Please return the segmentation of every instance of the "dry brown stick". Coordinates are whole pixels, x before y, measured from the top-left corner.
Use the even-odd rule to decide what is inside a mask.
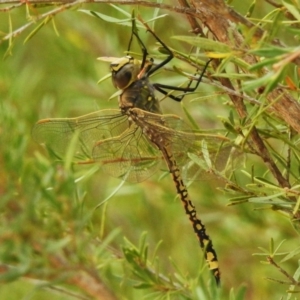
[[[115,300],[117,299],[111,291],[107,287],[98,276],[96,272],[94,272],[87,270],[81,266],[77,266],[71,265],[63,256],[57,255],[49,255],[48,260],[49,264],[61,275],[66,273],[66,282],[75,286],[83,293],[96,300]],[[43,280],[52,280],[56,278],[53,272],[49,272],[49,277],[43,278],[38,277],[33,273],[27,273],[22,275],[22,277],[30,279]],[[16,269],[12,266],[6,265],[4,264],[0,264],[0,274],[4,275],[6,273],[10,271]],[[35,242],[33,246],[37,254],[38,253],[44,256],[43,246]],[[84,297],[77,296],[79,298],[84,299]]]
[[[64,258],[57,255],[52,255],[49,259],[49,261],[54,268],[64,270],[64,272],[68,272],[67,282],[68,282],[76,286],[82,291],[86,294],[93,297],[93,299],[100,300],[115,300],[117,299],[113,294],[104,284],[94,271],[93,274],[80,266],[74,267],[69,266],[68,262]]]
[[[276,1],[270,0],[264,0],[273,6],[277,8],[283,7],[282,6],[282,5],[275,2]]]
[[[300,133],[300,106],[298,102],[292,97],[293,96],[280,87],[277,87],[267,95],[267,100],[271,103],[274,110],[277,116],[278,117],[283,120],[293,128],[296,132]]]
[[[253,144],[257,152],[263,160],[278,182],[282,187],[290,187],[290,184],[282,174],[275,163],[270,154],[259,134],[255,126],[254,128],[253,126],[250,136]],[[241,118],[246,118],[248,114],[242,98],[231,94],[229,96],[235,106],[238,113]],[[220,81],[223,85],[229,88],[234,89],[230,80],[226,78],[221,78]]]
[[[111,291],[109,290],[98,276],[96,272],[89,271],[86,267],[83,267],[79,265],[76,266],[70,265],[66,258],[70,253],[66,253],[65,257],[57,254],[48,256],[48,260],[52,267],[68,273],[67,281],[72,284],[76,286],[87,295],[91,296],[97,300],[115,300],[117,299]],[[42,249],[40,244],[35,244],[35,249],[41,253],[43,253],[43,249]]]
[[[189,22],[192,29],[192,32],[196,34],[201,34],[199,35],[204,36],[204,34],[201,27],[199,23],[194,16],[187,14],[186,16]],[[190,6],[187,0],[178,0],[178,2],[181,7],[190,8]]]

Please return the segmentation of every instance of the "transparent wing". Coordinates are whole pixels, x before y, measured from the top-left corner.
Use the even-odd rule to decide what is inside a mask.
[[[137,108],[132,108],[134,109],[130,109],[130,113],[137,122],[141,128],[151,129],[155,133],[160,136],[161,144],[170,149],[176,160],[179,165],[184,161],[188,160],[188,150],[194,146],[195,140],[195,135],[193,131],[182,119],[175,115],[161,115],[148,112],[142,110]],[[144,130],[144,134],[147,134],[147,130]]]
[[[224,163],[231,149],[226,145],[226,138],[222,137],[202,135],[194,132],[182,119],[174,115],[159,115],[134,108],[129,110],[132,117],[123,114],[118,110],[102,110],[76,118],[45,119],[38,122],[32,130],[32,137],[39,143],[45,145],[48,150],[58,158],[63,159],[69,148],[73,147],[74,158],[76,162],[85,163],[101,162],[104,170],[110,175],[131,182],[140,182],[151,176],[160,166],[163,160],[160,150],[150,142],[150,137],[147,136],[147,128],[158,134],[164,146],[168,147],[174,156],[178,165],[185,170],[185,179],[197,176],[202,180],[204,172],[199,172],[199,164],[190,161],[189,153],[194,153],[200,158],[203,154],[201,143],[203,138],[207,141],[208,153],[215,153],[210,157],[215,165]]]
[[[147,112],[135,108],[130,110],[134,117],[138,119],[142,127],[152,128],[154,131],[159,133],[164,144],[169,147],[178,165],[183,170],[183,177],[187,180],[192,179],[194,180],[213,179],[214,175],[210,170],[215,170],[219,172],[229,173],[234,169],[237,164],[237,160],[240,156],[238,150],[233,147],[230,140],[226,137],[205,132],[200,133],[193,130],[179,117],[175,115],[160,115]],[[191,161],[190,154],[194,154],[195,160]]]
[[[102,110],[76,118],[69,118],[47,119],[40,120],[33,128],[32,133],[33,139],[39,143],[45,145],[48,150],[58,158],[63,159],[70,146],[74,147],[74,159],[80,161],[89,160],[93,159],[92,152],[93,148],[99,141],[119,135],[129,127],[128,117],[120,113],[120,110],[112,110]]]
[[[123,179],[130,182],[140,182],[151,176],[159,167],[162,160],[159,150],[154,147],[142,133],[142,129],[137,126],[128,120],[128,116],[121,114],[119,110],[103,110],[75,118],[69,118],[47,119],[41,120],[33,127],[32,134],[34,140],[41,144],[44,144],[50,153],[63,160],[69,148],[73,146],[74,160],[80,163],[87,163],[100,162],[104,170],[111,176]]]
[[[140,182],[146,179],[156,172],[163,160],[161,153],[152,143],[148,141],[147,137],[143,134],[142,129],[134,124],[119,136],[111,138],[98,142],[93,151],[93,158],[102,162],[104,170],[113,177],[121,178],[130,182]]]

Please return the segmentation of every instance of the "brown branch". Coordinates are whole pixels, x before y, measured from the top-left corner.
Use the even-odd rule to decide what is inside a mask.
[[[60,5],[71,4],[75,2],[80,3],[84,3],[89,4],[87,3],[107,4],[130,5],[130,6],[134,5],[138,5],[146,7],[159,8],[166,10],[184,14],[187,14],[196,15],[196,10],[188,7],[186,7],[174,6],[155,2],[139,0],[125,0],[121,1],[115,0],[83,0],[79,1],[65,0],[56,1],[50,0],[29,0],[23,2],[27,3],[26,2],[30,4],[43,4]],[[3,4],[19,4],[21,0],[0,0],[0,5]]]
[[[201,34],[199,35],[204,36],[204,34],[200,25],[196,19],[196,18],[191,15],[187,14],[186,16],[189,22],[192,29],[192,32],[196,34]],[[181,7],[190,8],[190,6],[187,0],[178,0],[178,4],[179,3]]]
[[[84,0],[77,0],[77,1],[67,4],[60,6],[59,7],[40,15],[36,16],[35,18],[16,30],[8,34],[2,38],[0,40],[0,44],[5,41],[18,36],[19,35],[26,29],[32,25],[36,24],[37,21],[44,20],[47,18],[51,18],[67,9],[68,9],[79,4],[83,3]]]
[[[265,0],[266,2],[275,7],[278,8],[282,7],[282,5],[275,2],[271,0]]]
[[[286,179],[281,173],[266,147],[257,130],[256,127],[253,127],[250,136],[253,144],[256,150],[259,155],[263,160],[278,182],[282,187],[290,187],[289,183]],[[229,95],[229,96],[234,104],[238,113],[241,118],[246,118],[248,115],[245,105],[244,106],[243,98],[232,94]],[[228,88],[235,89],[229,79],[225,78],[219,80],[222,84]]]
[[[16,30],[6,35],[0,39],[0,44],[5,41],[15,37],[19,35],[26,29],[32,25],[36,24],[37,21],[46,20],[46,18],[51,18],[60,13],[75,6],[87,3],[111,4],[128,5],[139,5],[147,7],[158,8],[179,13],[194,16],[192,15],[196,15],[196,10],[189,7],[182,7],[174,6],[153,2],[134,0],[115,1],[109,0],[79,0],[73,1],[65,0],[54,2],[50,0],[27,0],[30,5],[46,4],[57,5],[54,9],[43,14],[35,16],[35,18]],[[0,4],[16,4],[20,5],[20,0],[0,0]],[[12,9],[17,7],[17,5],[0,9],[0,12],[6,12]],[[24,4],[22,1],[22,5]]]
[[[230,34],[235,37],[233,46],[238,48],[242,45],[244,45],[244,37],[233,27],[232,27],[229,20],[233,21],[233,20],[237,21],[237,14],[226,6],[223,0],[210,0],[200,1],[195,0],[190,1],[199,12],[198,17],[210,30],[214,34],[215,39],[223,43],[229,44],[233,43]],[[260,136],[255,127],[253,127],[250,136],[253,144],[257,152],[266,164],[278,182],[282,187],[289,187],[290,185],[286,178],[282,175]],[[248,113],[242,97],[239,97],[232,94],[229,95],[240,117],[244,119],[248,118]],[[230,89],[234,89],[234,86],[229,79],[219,78],[220,83]],[[256,62],[256,58],[252,55],[245,54],[244,59],[246,61],[250,64],[254,64]],[[277,105],[277,112],[285,107]],[[244,18],[240,16],[238,19],[239,21],[244,20]],[[298,106],[296,101],[290,101],[293,103]],[[274,98],[270,95],[273,102]],[[279,113],[278,116],[283,117]],[[281,101],[283,100],[278,100],[277,103]],[[246,24],[245,20],[244,24]]]
[[[62,273],[66,274],[66,282],[75,286],[79,288],[79,290],[96,300],[115,300],[117,299],[109,289],[108,289],[97,275],[96,273],[92,274],[88,271],[79,266],[70,265],[68,261],[61,256],[57,255],[52,255],[47,257],[50,264],[61,275]],[[22,277],[30,279],[41,280],[53,280],[53,272],[48,272],[50,277],[48,278],[43,278],[37,277],[37,275],[33,273],[22,274]],[[4,264],[0,264],[0,274],[4,274],[12,271],[16,272],[17,268]],[[45,255],[41,245],[35,244],[34,247],[37,253],[44,253],[41,255]],[[85,297],[77,295],[77,298],[85,299]]]
[[[282,268],[275,262],[271,256],[268,256],[267,259],[268,262],[272,265],[276,267],[284,276],[288,278],[290,282],[286,283],[289,284],[291,284],[296,286],[300,286],[300,282],[296,281],[291,275],[289,275],[287,271]],[[283,282],[281,283],[285,283],[287,282]],[[270,279],[273,280],[275,279]]]
[[[288,124],[296,131],[300,134],[300,105],[291,95],[281,88],[277,86],[277,88],[270,92],[267,96],[267,100],[271,103],[274,110],[277,116],[278,117],[283,120]]]
[[[57,255],[52,255],[49,259],[52,266],[57,269],[61,269],[66,271],[70,271],[71,275],[67,279],[68,282],[77,286],[80,290],[85,292],[88,295],[93,297],[93,299],[100,300],[115,300],[117,299],[112,293],[104,284],[96,274],[92,274],[80,267],[74,268],[75,267],[70,268],[67,261],[61,257]]]
[[[7,12],[11,10],[24,5],[26,3],[20,3],[6,7],[2,8],[0,8],[0,12]]]

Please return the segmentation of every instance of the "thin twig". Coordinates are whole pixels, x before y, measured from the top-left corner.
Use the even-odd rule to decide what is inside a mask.
[[[267,260],[270,264],[274,266],[286,277],[291,281],[287,284],[291,284],[296,286],[300,286],[300,282],[296,281],[291,275],[289,275],[287,271],[286,271],[282,268],[275,262],[271,256],[269,256],[268,255]]]
[[[11,10],[19,7],[25,5],[25,2],[21,2],[21,3],[16,4],[8,7],[0,8],[0,12],[6,12],[11,11]]]
[[[281,8],[282,6],[283,5],[279,4],[272,0],[265,0],[266,2],[277,8]]]
[[[37,16],[32,20],[27,23],[21,27],[14,31],[6,35],[0,40],[0,44],[4,41],[9,40],[19,35],[26,29],[37,22],[48,17],[53,17],[59,13],[63,11],[79,4],[85,3],[87,1],[83,0],[78,0],[76,1],[65,5],[59,6],[59,7],[52,10],[43,14]]]

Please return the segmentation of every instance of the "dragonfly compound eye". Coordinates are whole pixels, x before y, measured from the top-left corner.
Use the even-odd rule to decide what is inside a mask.
[[[112,81],[115,87],[119,89],[123,89],[127,88],[130,84],[134,82],[138,79],[138,75],[140,71],[140,62],[130,56],[126,56],[119,59],[118,59],[112,63],[111,62]]]

